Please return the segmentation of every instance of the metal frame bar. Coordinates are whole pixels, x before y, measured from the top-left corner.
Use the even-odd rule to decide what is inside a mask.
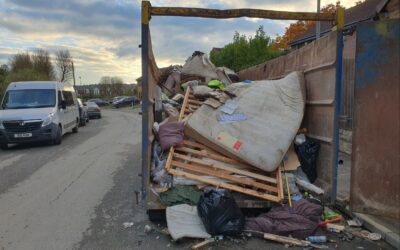
[[[150,15],[157,16],[172,16],[193,17],[212,18],[216,19],[237,18],[241,17],[260,18],[268,19],[289,20],[296,20],[319,21],[335,21],[336,19],[334,13],[326,13],[304,12],[298,12],[276,11],[272,10],[250,9],[228,9],[224,10],[214,9],[194,8],[173,7],[150,7]]]
[[[343,41],[343,34],[342,30],[338,30],[337,33],[336,61],[336,78],[335,99],[335,103],[334,126],[334,152],[332,168],[332,190],[330,196],[330,200],[333,205],[336,201],[337,189],[337,175],[338,171],[339,139],[339,119],[341,108],[342,84],[342,73],[343,51],[344,44]]]
[[[149,119],[148,115],[149,105],[148,67],[149,38],[149,24],[150,16],[146,15],[147,11],[150,6],[150,2],[142,2],[142,18],[141,31],[142,67],[142,158],[141,156],[142,171],[141,175],[142,179],[142,188],[141,190],[142,200],[145,200],[147,196],[147,188],[149,177],[149,163],[148,159],[149,133],[148,127]]]
[[[170,16],[193,17],[212,18],[219,19],[245,17],[285,20],[331,21],[335,22],[338,31],[337,56],[336,64],[337,68],[336,91],[335,95],[336,103],[334,127],[335,131],[335,145],[333,175],[333,184],[331,199],[333,203],[336,197],[337,181],[338,153],[339,134],[338,117],[340,110],[342,63],[343,38],[341,30],[344,28],[344,9],[339,6],[335,14],[326,13],[304,12],[295,12],[277,11],[254,9],[234,9],[222,10],[214,9],[192,8],[170,7],[152,7],[149,1],[142,1],[142,32],[141,37],[142,59],[142,197],[145,201],[147,194],[147,189],[149,178],[148,148],[149,144],[148,116],[149,106],[148,66],[149,46],[149,23],[152,16]]]

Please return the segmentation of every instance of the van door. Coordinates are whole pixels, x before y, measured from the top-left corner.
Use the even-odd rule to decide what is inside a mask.
[[[71,93],[73,98],[73,102],[74,104],[72,110],[72,114],[74,117],[76,122],[76,119],[79,119],[80,115],[79,114],[79,108],[78,99],[75,91],[72,91]]]
[[[64,125],[67,121],[67,120],[66,116],[68,111],[65,109],[63,109],[61,104],[64,99],[61,90],[59,90],[57,91],[58,105],[58,114],[59,122],[61,123],[62,129],[62,134],[66,133],[65,132],[65,128]]]
[[[64,130],[69,130],[75,127],[77,123],[76,124],[76,119],[75,115],[76,107],[73,97],[72,92],[70,91],[62,91],[63,96],[66,103],[66,110],[64,110],[64,125],[63,123]]]

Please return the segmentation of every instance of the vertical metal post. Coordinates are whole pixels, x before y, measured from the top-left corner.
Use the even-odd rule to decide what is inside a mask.
[[[317,21],[316,26],[316,40],[320,38],[320,28],[321,22],[319,21]],[[317,0],[317,13],[320,13],[320,1],[322,0]]]
[[[336,77],[335,100],[334,128],[334,152],[332,168],[332,188],[330,200],[333,205],[336,201],[337,189],[337,176],[338,170],[339,140],[339,118],[341,107],[342,83],[342,73],[343,51],[343,39],[344,17],[344,9],[339,7],[338,6],[337,13],[337,22],[336,20],[337,28],[336,67]]]
[[[142,7],[141,34],[141,38],[142,60],[142,152],[141,157],[142,171],[141,175],[142,179],[142,200],[145,201],[147,194],[147,187],[149,180],[148,172],[149,170],[148,152],[149,138],[149,132],[148,127],[149,119],[148,115],[149,105],[148,64],[149,42],[149,31],[150,7],[151,7],[149,2],[143,1],[142,3]],[[143,203],[146,204],[146,202]]]
[[[72,69],[73,77],[73,86],[75,90],[76,88],[75,73],[73,60],[71,60]]]

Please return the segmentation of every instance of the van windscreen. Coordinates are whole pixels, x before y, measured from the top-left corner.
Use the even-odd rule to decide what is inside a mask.
[[[7,91],[1,106],[4,109],[16,109],[35,108],[54,107],[56,103],[56,97],[55,93],[56,93],[54,89],[22,89],[20,90],[11,90]]]

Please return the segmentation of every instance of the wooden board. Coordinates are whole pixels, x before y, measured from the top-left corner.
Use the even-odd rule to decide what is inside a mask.
[[[189,86],[186,90],[184,99],[180,113],[179,118],[179,120],[181,120],[185,118],[187,116],[195,111],[199,108],[200,108],[203,103],[203,102],[197,99],[192,93],[192,91],[190,87]]]

